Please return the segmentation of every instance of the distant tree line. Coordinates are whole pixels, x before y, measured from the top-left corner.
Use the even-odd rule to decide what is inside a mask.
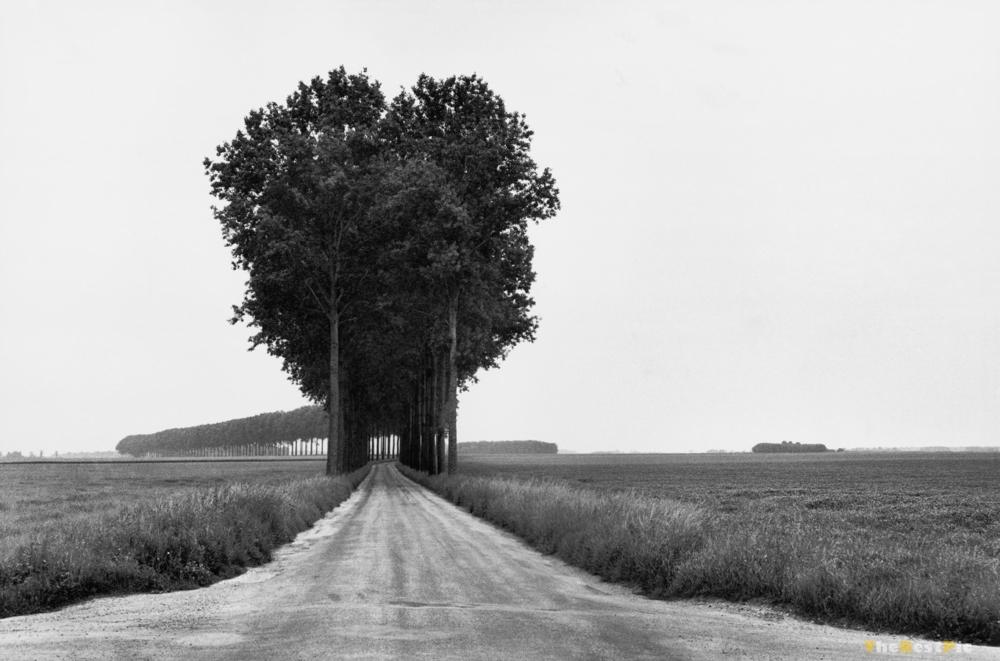
[[[203,163],[219,206],[214,209],[235,268],[247,272],[246,292],[231,321],[245,321],[255,330],[250,342],[282,360],[284,369],[307,397],[327,410],[325,433],[315,429],[265,432],[265,421],[175,432],[169,437],[170,447],[205,447],[211,437],[225,438],[219,446],[284,444],[291,438],[327,437],[327,473],[340,475],[368,461],[373,439],[393,439],[403,463],[430,473],[455,470],[457,455],[457,397],[479,370],[495,367],[518,342],[533,340],[538,320],[530,314],[533,248],[527,236],[528,223],[554,216],[560,204],[552,173],[539,169],[529,155],[532,134],[521,114],[509,111],[500,97],[475,75],[438,80],[422,74],[414,86],[387,103],[377,82],[364,73],[348,75],[342,67],[300,86],[283,102],[249,112],[240,131]]]
[[[120,440],[116,447],[117,453],[140,457],[231,457],[254,456],[305,456],[326,454],[328,419],[327,412],[319,406],[307,406],[287,412],[274,412],[217,423],[171,429],[149,434],[130,435]],[[558,444],[530,440],[462,442],[458,444],[458,454],[557,454]],[[397,456],[399,449],[399,437],[374,435],[371,439],[366,450],[366,459],[383,459]],[[21,460],[21,452],[8,453],[7,460]]]
[[[783,441],[780,443],[760,443],[752,447],[752,452],[757,453],[795,453],[818,452],[826,452],[828,448],[823,444],[802,444],[798,442]]]
[[[508,440],[504,441],[486,441],[464,442],[458,444],[458,453],[464,455],[496,455],[519,454],[557,454],[558,450],[557,444],[532,440]]]
[[[170,429],[150,434],[132,435],[123,438],[116,446],[117,452],[138,457],[153,456],[256,456],[309,455],[325,453],[325,439],[327,424],[327,413],[319,406],[307,406],[292,411],[265,413],[250,417],[190,427]]]
[[[0,462],[7,462],[28,461],[38,459],[44,459],[45,455],[44,451],[39,451],[37,458],[34,452],[30,452],[26,455],[19,451],[10,451],[5,454],[0,453]],[[54,453],[54,457],[58,457],[59,455],[58,451]]]

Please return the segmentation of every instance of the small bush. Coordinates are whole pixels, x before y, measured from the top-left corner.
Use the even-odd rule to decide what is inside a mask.
[[[346,499],[367,474],[368,467],[339,478],[314,477],[276,485],[230,484],[155,503],[122,507],[117,513],[51,530],[21,548],[0,565],[0,617],[29,614],[49,610],[95,595],[186,589],[209,584],[241,573],[245,568],[269,562],[274,551]]]

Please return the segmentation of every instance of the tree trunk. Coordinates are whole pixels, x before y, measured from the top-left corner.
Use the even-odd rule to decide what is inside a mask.
[[[426,396],[425,389],[426,377],[418,383],[417,388],[414,433],[414,442],[413,455],[414,461],[413,468],[419,471],[425,471],[426,469],[424,446],[425,426],[425,408],[424,403]]]
[[[432,396],[431,394],[429,413],[429,428],[430,445],[429,449],[431,469],[431,474],[439,474],[441,467],[439,461],[438,451],[440,426],[440,408],[441,392],[439,372],[439,361],[436,356],[432,356],[431,385]]]
[[[335,274],[335,266],[331,263],[331,290],[329,316],[330,320],[329,389],[328,399],[329,435],[326,471],[326,475],[341,475],[344,471],[344,445],[342,441],[342,406],[340,388],[339,349],[339,316],[334,292]]]
[[[344,392],[344,384],[343,373],[340,374],[341,379],[338,387],[340,398],[340,405],[338,413],[338,462],[340,469],[340,474],[348,472],[348,460],[350,453],[351,430],[348,426],[345,414],[345,408],[347,404],[347,399]]]
[[[445,436],[448,400],[447,393],[447,357],[443,354],[438,362],[438,370],[437,387],[438,395],[437,399],[438,407],[436,411],[436,428],[435,432],[436,438],[436,473],[446,472],[445,445]]]
[[[449,341],[450,339],[448,370],[447,405],[446,421],[448,433],[448,444],[447,473],[453,474],[457,472],[457,388],[458,383],[457,374],[457,325],[458,303],[458,287],[454,285],[449,298]]]
[[[425,374],[424,383],[423,422],[421,445],[422,449],[422,470],[432,475],[436,473],[435,466],[435,439],[434,434],[436,427],[434,418],[435,412],[436,378],[433,357],[428,357],[428,361]]]
[[[405,450],[405,465],[410,467],[416,469],[418,464],[416,449],[418,446],[418,432],[417,425],[419,406],[419,385],[415,385],[414,388],[413,398],[409,412]]]

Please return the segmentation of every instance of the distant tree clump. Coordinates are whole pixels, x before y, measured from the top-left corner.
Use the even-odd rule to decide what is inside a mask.
[[[458,453],[465,455],[496,455],[519,454],[557,454],[558,450],[557,444],[531,440],[508,440],[506,441],[479,441],[458,443]]]
[[[752,447],[752,452],[757,453],[794,453],[817,452],[826,452],[828,448],[823,444],[802,444],[798,442],[783,441],[780,443],[760,443]]]

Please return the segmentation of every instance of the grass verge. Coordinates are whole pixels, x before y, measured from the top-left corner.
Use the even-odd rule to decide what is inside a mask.
[[[273,550],[293,538],[347,498],[368,473],[369,466],[339,478],[316,477],[277,484],[231,483],[175,497],[121,508],[116,512],[52,527],[0,562],[0,618],[51,610],[85,598],[100,595],[187,589],[206,585],[242,573],[246,568],[270,561]]]
[[[736,513],[721,512],[697,504],[647,496],[634,492],[598,492],[555,480],[428,475],[400,466],[402,473],[465,509],[522,537],[532,546],[610,581],[629,584],[648,596],[663,598],[706,596],[738,601],[761,600],[788,607],[818,620],[967,643],[1000,645],[1000,564],[996,556],[975,545],[956,545],[953,540],[879,534],[878,529],[860,536],[856,529],[825,518],[822,525],[791,513],[747,506]]]

